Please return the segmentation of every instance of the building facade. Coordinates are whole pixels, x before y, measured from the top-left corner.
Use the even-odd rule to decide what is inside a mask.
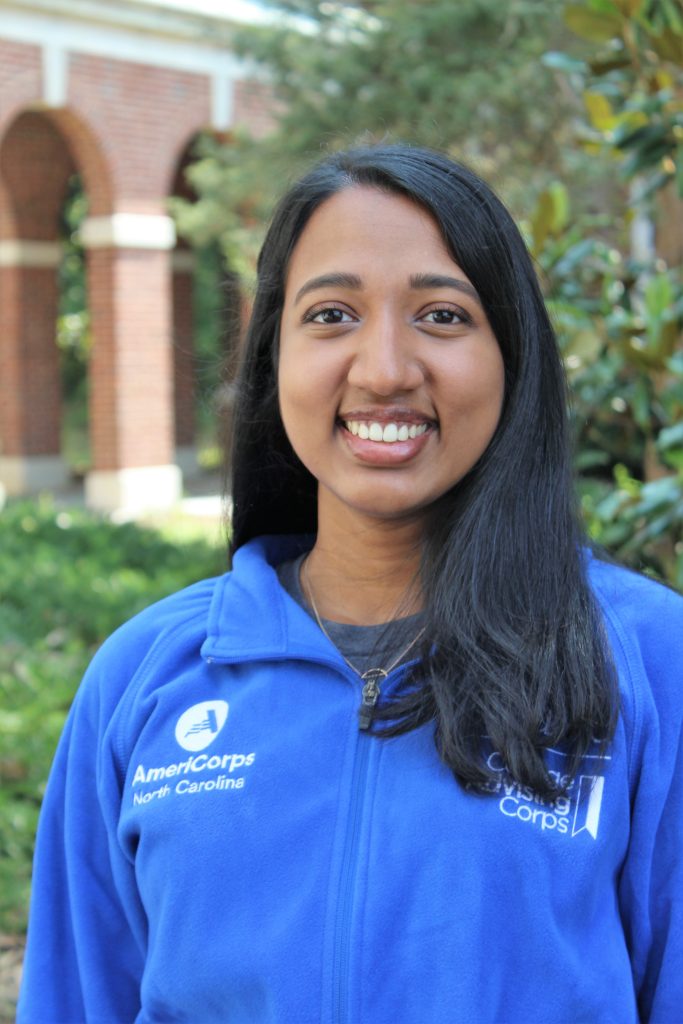
[[[182,186],[182,171],[198,133],[208,129],[226,136],[240,123],[259,133],[269,127],[265,86],[251,78],[229,47],[236,20],[259,18],[259,9],[239,0],[220,4],[229,15],[217,15],[207,0],[184,4],[177,0],[0,0],[0,482],[11,495],[62,486],[68,473],[60,449],[61,406],[59,353],[54,339],[58,299],[57,268],[61,259],[60,220],[69,180],[79,174],[88,198],[88,214],[80,233],[86,253],[88,303],[93,341],[90,369],[89,427],[92,467],[86,478],[86,502],[97,509],[167,507],[181,491],[183,465],[191,455],[193,442],[192,299],[192,253],[177,241],[167,199]]]

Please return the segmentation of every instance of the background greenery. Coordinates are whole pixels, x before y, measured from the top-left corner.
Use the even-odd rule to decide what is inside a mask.
[[[225,552],[205,541],[176,532],[169,535],[131,523],[115,525],[79,509],[58,509],[49,498],[37,502],[12,502],[0,514],[0,710],[0,934],[21,931],[25,923],[33,839],[38,812],[50,761],[76,687],[90,658],[105,637],[132,615],[154,601],[194,581],[225,571]]]
[[[223,352],[216,281],[227,264],[249,283],[262,230],[277,191],[322,152],[360,141],[400,138],[438,147],[469,163],[495,184],[521,222],[538,267],[558,331],[573,392],[572,417],[582,504],[591,535],[620,557],[683,588],[683,292],[680,220],[683,189],[683,16],[680,0],[508,0],[367,0],[363,3],[280,2],[282,16],[267,29],[240,29],[234,45],[254,62],[273,93],[278,113],[272,134],[262,138],[203,139],[189,174],[199,201],[175,200],[173,207],[180,229],[203,253],[197,278],[201,417],[210,432],[213,389]],[[0,515],[0,930],[20,931],[24,923],[33,830],[50,759],[77,682],[93,651],[111,630],[152,600],[222,568],[223,555],[205,542],[168,536],[130,524],[116,527],[79,511],[60,510],[47,502],[10,504]],[[65,252],[58,340],[63,353],[67,446],[77,473],[88,467],[85,434],[89,337],[83,282],[83,258],[75,235],[87,202],[75,180],[64,213]],[[633,247],[635,228],[657,225],[656,242]]]

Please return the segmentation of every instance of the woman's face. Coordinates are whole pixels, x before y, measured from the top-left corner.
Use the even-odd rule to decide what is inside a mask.
[[[353,187],[334,195],[314,212],[295,247],[289,264],[281,326],[279,373],[279,399],[284,428],[297,455],[319,483],[319,522],[334,507],[378,520],[422,516],[427,508],[467,474],[487,448],[500,418],[504,389],[504,367],[499,347],[473,286],[447,252],[437,226],[428,213],[408,199],[367,187]]]

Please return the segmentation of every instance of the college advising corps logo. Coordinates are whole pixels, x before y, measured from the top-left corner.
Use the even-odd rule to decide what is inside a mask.
[[[575,837],[585,833],[597,841],[605,784],[603,762],[611,760],[609,756],[597,754],[586,755],[584,772],[572,780],[563,772],[563,763],[566,756],[562,751],[549,749],[548,753],[555,765],[549,772],[557,782],[566,787],[566,794],[553,800],[544,799],[530,787],[518,784],[509,774],[499,754],[491,753],[487,759],[488,766],[496,773],[496,778],[483,787],[484,791],[496,797],[500,814],[508,819],[537,829],[542,832]]]
[[[188,709],[179,717],[175,729],[175,737],[179,745],[187,751],[196,752],[204,750],[214,741],[225,725],[228,715],[228,702],[221,700],[199,702]]]

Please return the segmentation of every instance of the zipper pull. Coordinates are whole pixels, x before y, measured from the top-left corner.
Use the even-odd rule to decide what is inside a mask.
[[[370,668],[361,677],[364,683],[362,691],[362,698],[358,713],[359,718],[358,725],[359,730],[366,731],[370,729],[374,714],[374,709],[380,696],[379,679],[386,678],[387,674],[384,670],[377,668]]]

